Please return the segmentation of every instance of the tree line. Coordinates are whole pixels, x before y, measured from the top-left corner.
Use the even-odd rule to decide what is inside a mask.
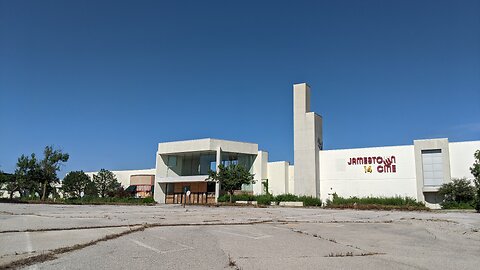
[[[56,149],[52,146],[45,146],[41,160],[33,153],[29,156],[25,155],[21,155],[17,160],[15,171],[10,174],[0,171],[0,189],[5,190],[9,195],[11,200],[18,191],[20,198],[35,199],[39,199],[44,200],[50,197],[57,197],[59,191],[57,187],[60,182],[57,174],[60,170],[62,165],[68,161],[70,156],[59,149]],[[98,197],[108,197],[125,196],[125,191],[112,172],[104,169],[102,169],[91,178],[82,171],[73,171],[68,173],[62,181],[61,190],[65,198],[80,198],[85,196]]]

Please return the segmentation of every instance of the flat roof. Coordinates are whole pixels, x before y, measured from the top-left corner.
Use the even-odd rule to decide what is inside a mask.
[[[252,143],[242,142],[236,141],[224,140],[209,138],[202,139],[198,139],[168,142],[163,142],[158,144],[158,149],[157,154],[165,154],[186,153],[190,152],[211,151],[215,151],[219,148],[224,152],[240,153],[247,154],[258,154],[258,144]]]

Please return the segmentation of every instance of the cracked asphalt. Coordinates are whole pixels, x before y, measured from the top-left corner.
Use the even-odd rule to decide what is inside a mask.
[[[327,269],[477,269],[480,261],[480,215],[472,212],[417,212],[383,211],[331,210],[313,208],[273,208],[188,206],[184,208],[178,205],[136,206],[90,206],[23,204],[0,204],[0,269],[16,268],[21,269],[204,269]]]

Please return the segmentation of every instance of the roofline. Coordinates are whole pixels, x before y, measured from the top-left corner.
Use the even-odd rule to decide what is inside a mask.
[[[257,143],[244,141],[234,140],[222,139],[207,137],[207,138],[189,139],[183,140],[179,140],[163,141],[158,144],[167,143],[181,142],[196,141],[209,140],[224,141],[242,143],[253,144],[255,144],[259,145]]]

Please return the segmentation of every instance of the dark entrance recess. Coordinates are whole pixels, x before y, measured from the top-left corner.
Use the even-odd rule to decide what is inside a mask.
[[[215,183],[205,182],[182,182],[178,183],[167,183],[165,201],[166,204],[183,204],[184,202],[187,204],[204,204],[211,203],[215,202]],[[186,197],[186,191],[190,191],[190,195]]]

